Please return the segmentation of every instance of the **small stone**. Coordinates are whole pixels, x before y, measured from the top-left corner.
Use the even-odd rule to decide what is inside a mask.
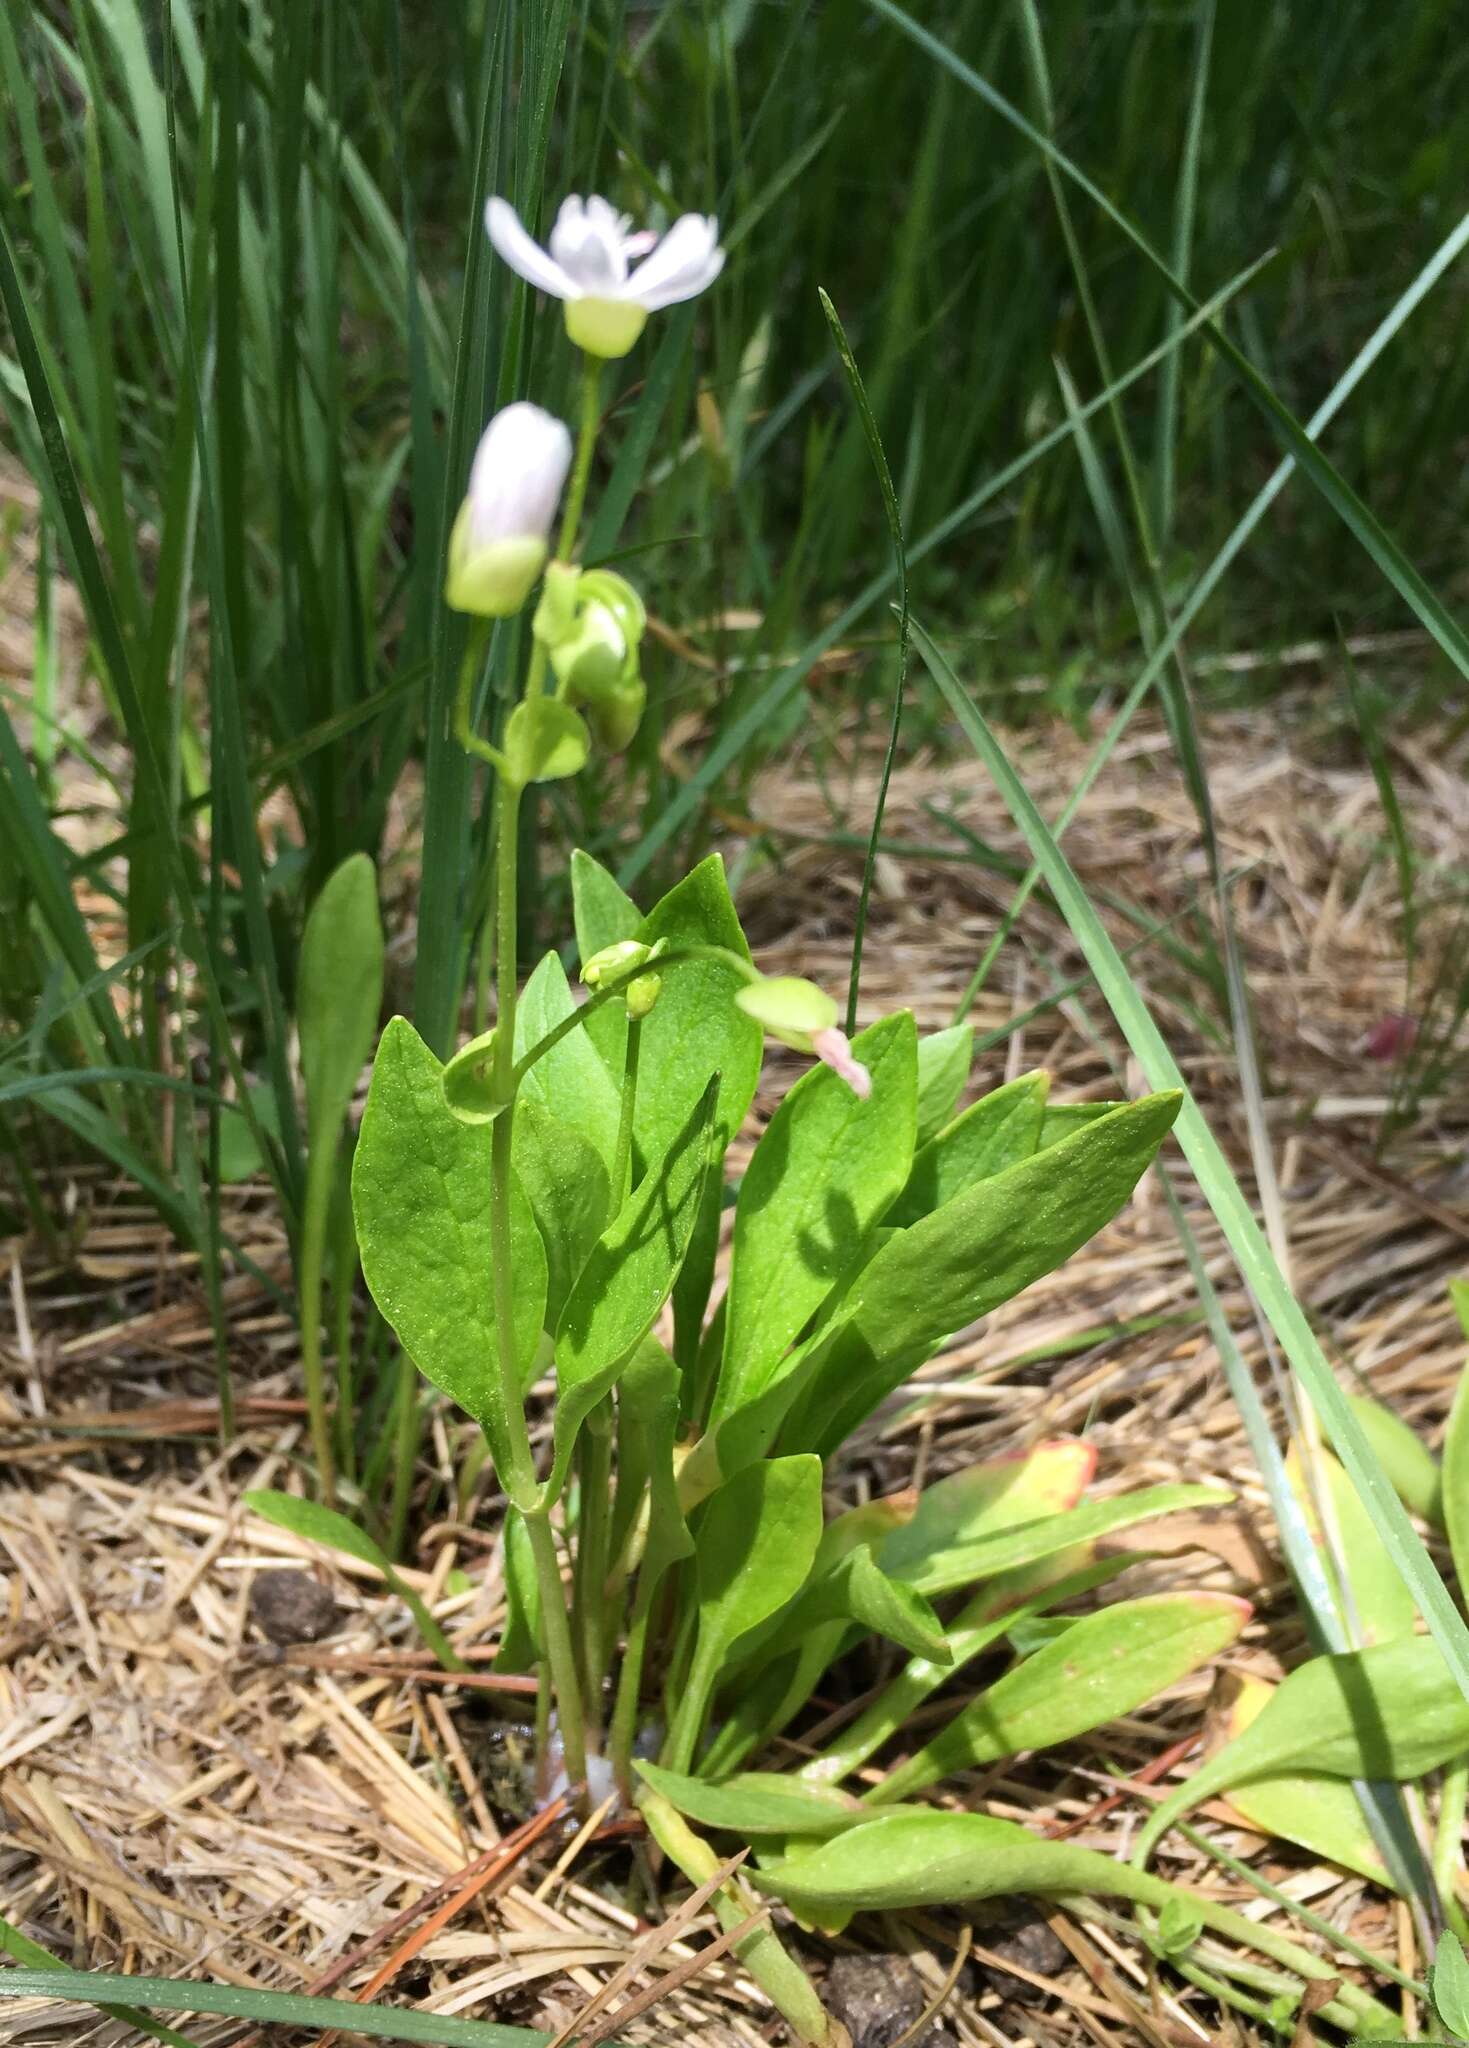
[[[823,2001],[834,2018],[847,2028],[854,2048],[889,2048],[921,2015],[925,2002],[922,1986],[908,1962],[901,1955],[843,1954],[834,1961],[824,1983]]]
[[[1022,1912],[1008,1914],[998,1926],[976,1928],[980,1942],[990,1952],[1013,1962],[1036,1976],[1052,1981],[1070,1966],[1071,1956],[1059,1938],[1040,1915]],[[982,1962],[977,1966],[990,1987],[1003,1998],[1028,2007],[1044,2004],[1050,1994],[1041,1987]]]
[[[315,1642],[334,1632],[342,1616],[331,1590],[306,1573],[282,1570],[257,1575],[250,1593],[250,1608],[253,1619],[272,1643],[283,1645]]]

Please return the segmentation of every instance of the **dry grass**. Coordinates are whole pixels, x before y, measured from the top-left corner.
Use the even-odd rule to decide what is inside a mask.
[[[63,1263],[12,1243],[0,1397],[6,1476],[0,1496],[0,1911],[78,1965],[305,1989],[416,1900],[486,1857],[504,1824],[495,1726],[516,1702],[429,1680],[399,1607],[351,1560],[313,1560],[346,1610],[339,1631],[311,1652],[273,1652],[249,1622],[251,1581],[300,1547],[239,1509],[245,1488],[284,1482],[304,1448],[290,1319],[276,1295],[248,1275],[231,1283],[232,1364],[244,1401],[240,1434],[224,1451],[211,1438],[209,1323],[196,1275],[124,1187],[79,1170],[53,1186],[74,1250]],[[1388,1077],[1363,1051],[1371,1025],[1406,1001],[1371,779],[1314,738],[1236,716],[1210,728],[1211,773],[1228,862],[1249,871],[1235,901],[1256,1004],[1294,1280],[1343,1370],[1434,1434],[1464,1358],[1443,1283],[1466,1264],[1464,1105],[1443,1101],[1380,1163],[1373,1153]],[[1060,1272],[956,1342],[872,1422],[833,1481],[845,1496],[890,1488],[1055,1434],[1085,1430],[1098,1449],[1103,1490],[1169,1479],[1224,1480],[1238,1492],[1238,1511],[1188,1525],[1179,1555],[1134,1566],[1123,1586],[1189,1582],[1248,1594],[1257,1614],[1231,1663],[1274,1672],[1302,1647],[1265,1503],[1211,1346],[1193,1315],[1188,1270],[1157,1190],[1148,1185],[1115,1224]],[[623,1834],[577,1848],[549,1834],[467,1897],[387,1993],[437,2009],[561,2028],[623,1963],[663,1905]],[[1218,2022],[1206,1999],[1158,1990],[1141,1955],[1114,1926],[1054,1917],[1072,1958],[1041,2007],[1013,2006],[966,1968],[943,2021],[964,2044],[1208,2040]],[[863,1011],[911,1003],[924,1027],[946,1022],[1010,888],[968,863],[884,859],[870,934]],[[1159,726],[1139,725],[1068,842],[1084,880],[1158,919],[1190,906],[1206,884],[1192,815]],[[794,773],[759,786],[753,809],[789,851],[750,875],[740,897],[762,965],[844,985],[859,860],[791,837],[833,830],[828,794]],[[948,1791],[1108,1850],[1125,1845],[1140,1806],[1109,1800],[1108,1765],[1132,1775],[1199,1733],[1209,1682],[1202,1674],[1144,1716]],[[715,1922],[697,1913],[644,1966],[673,1987],[621,2033],[629,2040],[755,2043],[779,2028],[728,1954],[691,1965]],[[464,1651],[493,1644],[501,1619],[493,1495],[482,1494],[472,1524],[430,1520],[419,1541],[416,1580]],[[979,1086],[1043,1063],[1060,1098],[1117,1094],[1128,1082],[1094,996],[1037,1017],[980,1062]],[[1186,974],[1152,949],[1135,962],[1192,1083],[1241,1169],[1248,1158],[1231,1055],[1201,1032]],[[1225,1841],[1358,1938],[1413,1964],[1411,1935],[1392,1900],[1217,1819]],[[893,841],[935,842],[934,804],[1012,858],[1016,837],[977,772],[918,762],[896,779],[886,828]],[[1063,927],[1036,903],[975,1012],[981,1031],[996,1030],[1081,968]],[[1404,801],[1424,857],[1455,861],[1469,829],[1465,776],[1427,742],[1399,749]],[[258,1191],[233,1194],[231,1226],[274,1288],[289,1281],[284,1238]],[[1054,814],[1082,764],[1081,743],[1051,731],[1022,749],[1031,787]],[[7,2040],[123,2043],[126,2027],[18,2007],[0,2019]],[[1259,1340],[1213,1223],[1195,1196],[1188,1210],[1247,1356],[1267,1383]],[[953,1962],[954,1927],[921,1919],[903,1932],[858,1924],[859,1939],[912,1944],[925,1988],[937,1994]],[[426,1444],[424,1497],[440,1503],[455,1466],[457,1430],[444,1414]],[[1253,1895],[1185,1848],[1169,1867],[1233,1900]],[[864,767],[839,794],[848,817],[869,816],[874,779]],[[200,2043],[233,2041],[235,2023],[193,2022]],[[792,1072],[784,1061],[766,1075],[765,1112]],[[346,1974],[348,1994],[384,1960],[382,1949]]]

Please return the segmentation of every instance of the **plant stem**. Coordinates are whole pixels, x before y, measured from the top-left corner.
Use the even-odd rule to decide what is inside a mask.
[[[567,1780],[573,1785],[585,1782],[587,1753],[585,1719],[560,1570],[548,1509],[538,1508],[525,1514],[540,1589],[542,1631],[554,1691]]]
[[[640,1699],[641,1679],[646,1650],[652,1601],[656,1584],[640,1572],[621,1665],[609,1741],[609,1750],[617,1784],[626,1799],[631,1796],[631,1759]]]
[[[822,2048],[840,2038],[803,1969],[769,1926],[760,1926],[735,1945],[734,1953],[801,2039]],[[720,1859],[667,1800],[644,1787],[639,1796],[639,1805],[656,1842],[695,1886],[707,1883],[720,1869]],[[725,1931],[740,1926],[762,1903],[732,1877],[715,1893],[712,1904]]]
[[[412,1496],[413,1479],[420,1439],[420,1417],[417,1368],[406,1351],[399,1351],[397,1366],[394,1473],[387,1546],[389,1555],[396,1558],[402,1554]]]
[[[566,501],[557,546],[557,559],[568,561],[575,543],[586,496],[594,450],[600,422],[600,396],[601,360],[586,354],[583,359],[579,435],[571,482]]]
[[[578,1445],[581,1499],[574,1584],[574,1606],[588,1716],[596,1719],[606,1656],[606,1621],[612,1451],[613,1404],[609,1396],[589,1415]]]
[[[322,1353],[322,1293],[324,1254],[336,1151],[320,1137],[310,1149],[302,1215],[299,1275],[299,1315],[302,1361],[311,1437],[321,1499],[329,1506],[335,1505],[335,1461],[326,1401]]]

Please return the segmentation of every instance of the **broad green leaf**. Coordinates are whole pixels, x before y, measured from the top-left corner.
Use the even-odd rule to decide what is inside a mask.
[[[463,1123],[448,1109],[441,1083],[443,1066],[405,1018],[395,1017],[382,1033],[353,1163],[352,1194],[363,1272],[376,1304],[421,1372],[472,1416],[488,1437],[498,1471],[508,1470],[503,1401],[497,1361],[490,1228],[491,1127]],[[512,1178],[511,1219],[514,1321],[522,1389],[534,1375],[545,1311],[547,1258],[529,1203]]]
[[[828,1335],[804,1400],[804,1429],[783,1434],[783,1448],[811,1448],[826,1456],[950,1337],[1054,1269],[1117,1213],[1152,1160],[1177,1115],[1180,1097],[1174,1093],[1150,1096],[1089,1124],[1053,1147],[980,1183],[887,1241],[859,1275],[838,1327]]]
[[[974,1026],[966,1021],[920,1038],[917,1049],[917,1145],[922,1146],[950,1121],[967,1080],[973,1056]]]
[[[1039,1561],[1155,1517],[1180,1510],[1224,1505],[1234,1497],[1227,1491],[1194,1484],[1167,1484],[1097,1502],[1086,1502],[1067,1512],[997,1530],[972,1542],[958,1543],[911,1562],[883,1557],[885,1569],[931,1598]]]
[[[609,1194],[608,1169],[591,1141],[524,1091],[516,1105],[512,1145],[513,1168],[536,1220],[546,1254],[547,1272],[546,1324],[553,1329],[568,1295],[608,1220]]]
[[[521,1084],[521,1097],[538,1103],[588,1141],[595,1149],[609,1171],[615,1155],[620,1112],[619,1082],[614,1080],[584,1028],[571,1030],[528,1069]],[[528,980],[516,1009],[514,1048],[516,1061],[578,1009],[558,956],[548,951]]]
[[[555,697],[543,696],[523,700],[511,712],[505,727],[503,749],[513,778],[522,785],[564,778],[580,773],[590,755],[590,736],[585,721],[570,705]]]
[[[742,1836],[765,1835],[822,1837],[871,1821],[871,1811],[852,1796],[831,1787],[815,1787],[778,1773],[744,1773],[713,1783],[704,1778],[681,1775],[641,1761],[636,1766],[643,1779],[685,1815],[705,1826],[732,1831]]]
[[[638,1569],[640,1588],[650,1578],[655,1584],[669,1564],[692,1554],[694,1546],[678,1500],[673,1461],[679,1421],[680,1374],[673,1360],[654,1338],[646,1338],[619,1380],[617,1492],[611,1546],[614,1558],[622,1557],[635,1531],[636,1518],[646,1493],[648,1509],[640,1556],[627,1561]]]
[[[1203,1801],[1258,1779],[1305,1770],[1337,1778],[1413,1780],[1469,1751],[1469,1707],[1434,1640],[1414,1636],[1360,1651],[1314,1658],[1288,1675],[1249,1727],[1203,1764],[1154,1810],[1140,1836],[1136,1853],[1140,1860],[1179,1815]]]
[[[1353,1786],[1347,1781],[1301,1770],[1253,1780],[1230,1791],[1228,1803],[1252,1829],[1293,1843],[1391,1890],[1396,1884],[1376,1844]],[[1226,1682],[1233,1694],[1224,1731],[1226,1741],[1243,1732],[1259,1715],[1277,1688],[1269,1682],[1249,1674],[1226,1674]]]
[[[720,1079],[714,1123],[716,1160],[747,1113],[759,1075],[763,1040],[759,1026],[735,1006],[732,996],[744,984],[736,970],[717,961],[684,961],[664,972],[660,1000],[642,1027],[640,1070],[650,1081],[639,1089],[634,1136],[644,1159],[665,1151],[716,1072]],[[722,947],[747,960],[750,954],[730,896],[719,855],[710,855],[658,902],[633,936],[647,944],[666,938],[670,952],[691,944]]]
[[[1430,1977],[1430,1991],[1435,2012],[1454,2035],[1461,2039],[1469,2038],[1469,1962],[1457,1937],[1451,1930],[1445,1929],[1439,1938]]]
[[[498,1672],[521,1675],[534,1669],[540,1657],[540,1594],[531,1539],[522,1513],[512,1504],[507,1504],[503,1526],[502,1547],[506,1615],[492,1669]]]
[[[636,937],[644,915],[604,866],[579,847],[572,852],[570,867],[576,941],[581,962],[589,961],[606,946]],[[621,1075],[625,1058],[626,1012],[623,1003],[614,1001],[595,1010],[588,1019],[586,1030],[615,1078]]]
[[[716,1424],[762,1388],[773,1368],[831,1291],[863,1256],[866,1237],[903,1185],[911,1163],[914,1121],[916,1039],[910,1013],[900,1012],[858,1035],[853,1050],[872,1075],[871,1097],[864,1101],[831,1069],[817,1064],[790,1088],[756,1146],[741,1185],[736,1210],[723,1363],[712,1413]]]
[[[1096,1449],[1079,1438],[1044,1441],[1032,1450],[971,1465],[925,1488],[912,1515],[886,1535],[878,1557],[885,1570],[908,1575],[943,1552],[980,1542],[998,1531],[1067,1512],[1078,1503],[1095,1472]]]
[[[1291,1443],[1285,1468],[1339,1604],[1342,1598],[1335,1566],[1338,1557],[1347,1582],[1350,1604],[1342,1607],[1358,1625],[1350,1638],[1365,1647],[1413,1634],[1417,1616],[1415,1603],[1340,1464],[1329,1451],[1319,1447],[1312,1460],[1313,1477],[1326,1498],[1319,1504],[1329,1521],[1331,1536],[1323,1529],[1315,1489],[1308,1483],[1299,1442]]]
[[[706,1503],[694,1531],[696,1551],[696,1643],[689,1679],[677,1710],[665,1759],[671,1769],[687,1770],[693,1759],[713,1688],[722,1667],[741,1638],[779,1610],[799,1591],[810,1571],[822,1534],[822,1470],[815,1456],[795,1456],[751,1464],[719,1488]]]
[[[1044,1071],[1023,1076],[982,1098],[919,1149],[906,1186],[885,1220],[892,1225],[909,1225],[939,1208],[969,1187],[1035,1154],[1045,1114],[1050,1078]]]
[[[382,1001],[384,946],[374,866],[366,853],[351,855],[329,875],[306,921],[300,952],[297,1012],[302,1073],[305,1085],[310,1145],[334,1145],[372,1046]]]
[[[621,1369],[645,1337],[667,1299],[692,1232],[709,1163],[710,1135],[717,1083],[711,1078],[663,1157],[652,1161],[645,1177],[596,1244],[568,1298],[557,1326],[555,1342],[557,1385],[552,1473],[547,1483],[547,1499],[555,1500],[563,1487],[574,1442],[583,1421],[613,1385]]]
[[[1372,1450],[1403,1503],[1440,1531],[1445,1529],[1442,1480],[1439,1462],[1411,1427],[1389,1408],[1369,1396],[1347,1395],[1348,1402]]]
[[[1076,1621],[1061,1637],[1020,1662],[966,1707],[934,1738],[867,1795],[876,1804],[901,1799],[955,1772],[975,1768],[1028,1749],[1041,1749],[1079,1736],[1137,1708],[1210,1659],[1236,1638],[1251,1613],[1248,1603],[1220,1593],[1162,1594],[1114,1604]]]
[[[404,1581],[380,1546],[346,1516],[321,1504],[272,1489],[246,1491],[243,1504],[263,1518],[297,1536],[354,1557],[378,1570],[391,1590],[406,1603],[425,1641],[447,1670],[463,1671],[466,1667],[450,1645],[420,1596]]]

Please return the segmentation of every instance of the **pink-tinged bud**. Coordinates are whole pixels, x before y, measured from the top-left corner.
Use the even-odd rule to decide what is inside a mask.
[[[1381,1018],[1368,1035],[1364,1049],[1368,1058],[1385,1063],[1394,1062],[1402,1058],[1413,1048],[1418,1032],[1418,1019],[1411,1014],[1391,1012]]]
[[[870,1097],[872,1085],[870,1071],[853,1057],[850,1043],[845,1033],[835,1025],[812,1034],[811,1045],[817,1057],[847,1083],[858,1098],[865,1101]]]

